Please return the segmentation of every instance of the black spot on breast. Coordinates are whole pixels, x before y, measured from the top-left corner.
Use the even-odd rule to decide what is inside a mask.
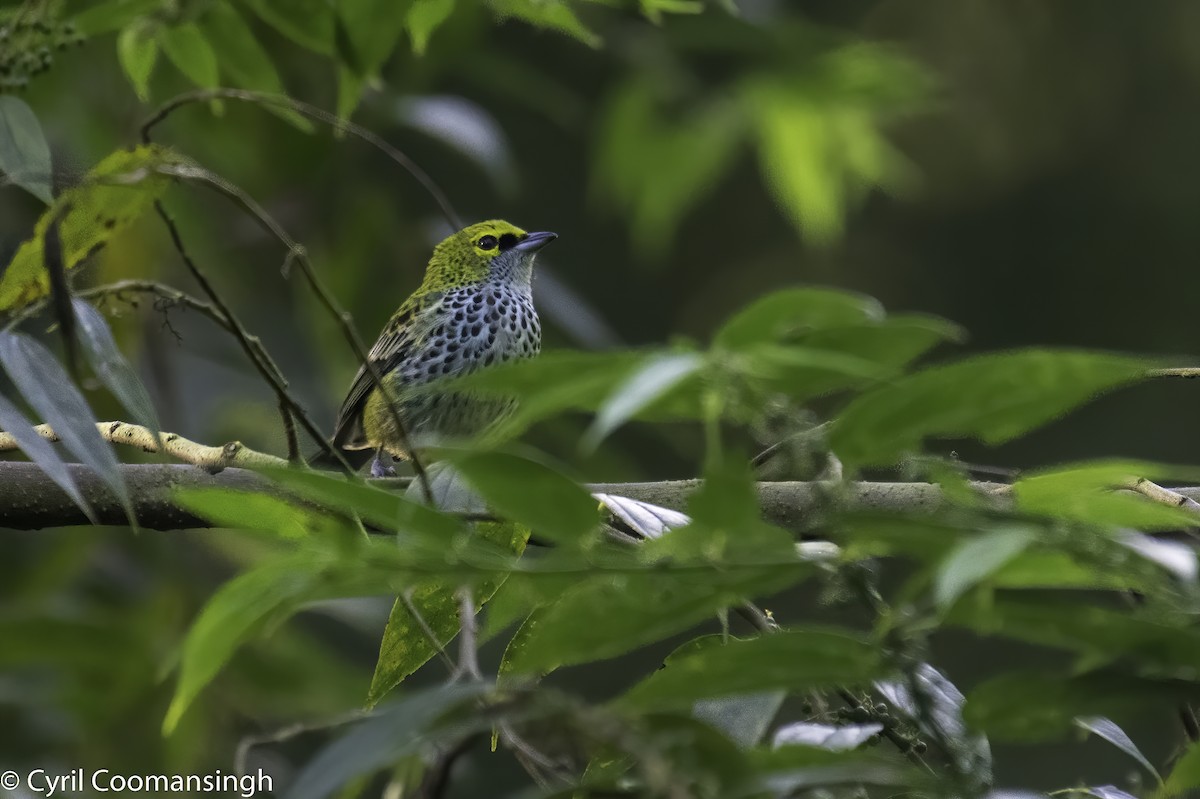
[[[472,337],[476,337],[479,336],[482,330],[482,323],[477,322],[471,326],[470,331]]]
[[[454,315],[454,321],[458,323],[462,323],[465,319],[465,312],[462,310],[458,310]]]

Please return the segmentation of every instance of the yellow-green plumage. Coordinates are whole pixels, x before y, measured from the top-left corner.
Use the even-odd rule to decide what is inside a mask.
[[[511,360],[534,356],[540,351],[541,327],[532,301],[531,280],[535,254],[556,235],[549,233],[528,233],[500,219],[471,225],[436,246],[421,286],[402,304],[384,328],[369,355],[388,385],[414,447],[427,447],[445,440],[475,436],[511,411],[510,400],[429,389],[431,384]],[[360,369],[341,408],[333,444],[344,449],[376,449],[407,458],[392,412],[366,369]]]

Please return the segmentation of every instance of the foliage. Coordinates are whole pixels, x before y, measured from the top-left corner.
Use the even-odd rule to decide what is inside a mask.
[[[517,398],[519,411],[491,439],[437,454],[435,508],[425,505],[419,476],[406,489],[301,468],[262,471],[257,489],[171,488],[161,497],[212,524],[211,538],[107,539],[211,575],[180,587],[151,569],[137,589],[106,587],[78,603],[40,600],[90,588],[71,585],[101,546],[88,529],[22,575],[31,599],[0,616],[4,667],[24,673],[53,664],[55,695],[35,697],[108,746],[128,713],[165,735],[157,768],[194,769],[234,754],[235,730],[316,722],[321,748],[290,749],[282,739],[263,743],[295,775],[285,796],[430,795],[460,756],[488,735],[523,766],[542,795],[749,797],[888,795],[999,797],[1002,784],[1021,781],[992,743],[1042,744],[1085,731],[1128,757],[1154,784],[1128,783],[1129,795],[1175,797],[1200,789],[1200,748],[1192,741],[1174,763],[1157,758],[1121,725],[1185,714],[1200,700],[1197,565],[1193,547],[1149,536],[1193,526],[1194,512],[1128,493],[1142,478],[1194,482],[1198,469],[1124,459],[1070,463],[1025,473],[991,496],[968,483],[968,469],[943,451],[967,438],[991,446],[1024,438],[1102,395],[1149,378],[1158,360],[1093,350],[1043,347],[924,359],[962,336],[958,326],[933,316],[889,313],[870,296],[797,286],[763,294],[714,327],[710,340],[588,352],[564,349],[462,378],[455,389]],[[734,3],[641,0],[647,38],[678,36],[649,70],[633,62],[613,86],[594,138],[593,195],[624,213],[642,254],[661,253],[752,144],[769,194],[809,243],[833,244],[870,190],[908,188],[913,170],[884,133],[885,122],[921,107],[931,92],[926,72],[900,51],[791,20],[772,28],[736,19]],[[342,2],[108,0],[98,4],[30,3],[0,17],[22,35],[2,46],[30,50],[49,35],[115,39],[116,60],[140,101],[164,101],[167,80],[280,93],[313,54],[336,85],[336,114],[349,118],[398,59],[429,69],[443,43],[453,56],[520,26],[542,29],[578,58],[592,58],[634,15],[614,4],[543,0]],[[0,170],[46,206],[0,277],[0,310],[13,328],[53,303],[65,358],[27,332],[0,332],[0,363],[13,388],[0,395],[0,427],[87,514],[94,513],[76,472],[29,424],[25,403],[133,515],[134,499],[87,393],[159,433],[161,414],[104,316],[71,285],[98,248],[127,244],[174,178],[201,172],[188,154],[156,144],[114,150],[65,191],[51,181],[52,153],[30,104],[0,96]],[[631,428],[686,426],[703,442],[691,464],[700,476],[683,518],[643,505],[653,530],[575,477],[584,471],[510,439],[581,414],[593,416],[562,460],[608,454]],[[808,513],[764,521],[748,449],[761,432],[783,426],[782,440],[820,460],[820,480],[790,489],[809,496]],[[898,468],[939,485],[947,502],[915,512],[856,507],[853,493],[874,468]],[[1039,648],[1036,669],[1000,661],[964,692],[936,657],[938,642],[957,633],[1005,652],[1016,645]],[[392,609],[370,632],[371,662],[346,662],[328,633],[358,600],[383,597]],[[744,57],[732,74],[703,85],[672,77],[685,57],[719,51]],[[234,335],[264,375],[277,369],[204,279],[212,321]],[[276,233],[282,228],[245,193],[216,177],[209,181],[249,209],[248,219]],[[299,108],[262,103],[302,133],[315,130]],[[282,233],[285,273],[308,255]],[[22,80],[50,66],[20,52]],[[1126,789],[1101,785],[1063,790],[1112,797]],[[12,758],[36,764],[45,754],[33,748]],[[97,380],[79,377],[77,347]],[[89,763],[120,751],[97,744]],[[720,28],[687,27],[691,14]],[[788,601],[820,591],[823,603]],[[502,93],[503,66],[488,77]]]

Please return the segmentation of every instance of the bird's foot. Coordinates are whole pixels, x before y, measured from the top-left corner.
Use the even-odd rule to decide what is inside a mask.
[[[372,461],[370,469],[371,477],[376,478],[395,477],[397,474],[393,464],[393,460],[390,454],[380,450]]]

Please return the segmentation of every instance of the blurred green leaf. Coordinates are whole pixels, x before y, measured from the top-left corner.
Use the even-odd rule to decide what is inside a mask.
[[[334,4],[321,0],[241,0],[248,6],[266,23],[297,44],[310,50],[325,55],[331,55],[334,51]]]
[[[811,568],[798,564],[739,569],[735,571],[697,570],[695,574],[652,570],[641,573],[602,575],[584,579],[552,604],[534,613],[516,633],[506,657],[510,662],[510,672],[517,674],[540,674],[562,666],[610,658],[684,630],[742,599],[774,593],[798,582],[811,574]]]
[[[1200,743],[1193,742],[1179,759],[1174,764],[1165,782],[1160,789],[1157,796],[1163,799],[1186,795],[1189,790],[1200,787]]]
[[[158,38],[162,49],[174,65],[197,86],[203,88],[217,88],[220,84],[220,76],[217,58],[211,45],[197,24],[190,22],[166,27],[159,29]]]
[[[1115,460],[1075,464],[1025,474],[1012,487],[1017,508],[1027,513],[1106,527],[1126,527],[1144,530],[1170,530],[1197,525],[1200,517],[1189,511],[1152,502],[1142,496],[1116,490],[1131,487],[1140,478],[1155,480],[1200,480],[1200,470],[1193,467],[1180,467],[1136,461],[1119,461]]]
[[[896,315],[881,319],[872,319],[859,324],[840,326],[822,327],[803,334],[799,341],[807,348],[839,352],[855,356],[874,363],[899,369],[941,342],[961,340],[964,334],[956,325],[938,318],[918,315]]]
[[[893,463],[907,451],[916,450],[924,437],[976,437],[991,445],[1003,443],[1061,415],[1103,391],[1144,378],[1148,367],[1144,361],[1114,355],[1064,350],[1025,350],[1008,353],[982,355],[948,365],[932,367],[871,390],[852,401],[835,421],[830,440],[831,449],[845,462],[857,466]]]
[[[139,99],[145,102],[149,100],[149,81],[157,59],[159,43],[157,38],[158,24],[145,18],[138,18],[122,30],[117,41],[119,60]]]
[[[655,82],[638,78],[621,88],[609,102],[598,137],[599,146],[592,164],[593,194],[624,211],[632,226],[635,244],[642,253],[656,255],[665,250],[685,214],[717,186],[720,177],[732,163],[745,125],[737,104],[721,96],[687,113],[663,113]]]
[[[879,45],[865,43],[839,46],[812,59],[793,75],[765,72],[743,82],[740,92],[754,123],[762,172],[776,198],[804,238],[826,244],[840,237],[847,213],[874,187],[897,192],[913,183],[913,167],[887,140],[880,129],[891,115],[915,110],[929,83],[915,63]]]
[[[1126,612],[1099,607],[1085,598],[1034,596],[1005,592],[985,602],[964,601],[957,604],[945,619],[947,624],[969,628],[986,635],[1004,636],[1051,647],[1076,651],[1090,663],[1103,662],[1129,657],[1142,666],[1166,673],[1195,673],[1200,660],[1200,632],[1185,624],[1169,624],[1150,618],[1141,618]]]
[[[519,402],[515,415],[504,424],[504,433],[515,435],[536,422],[567,410],[596,410],[601,406],[613,387],[623,381],[652,354],[638,351],[592,352],[550,351],[532,359],[523,359],[471,374],[442,385],[441,391],[452,386],[493,395],[515,396]]]
[[[303,499],[359,517],[364,521],[387,530],[425,537],[430,541],[444,544],[470,532],[463,523],[453,517],[428,507],[399,493],[358,482],[345,475],[283,468],[261,470],[271,479]]]
[[[709,724],[727,736],[741,748],[749,748],[759,743],[782,705],[786,695],[782,690],[700,700],[693,705],[692,713],[696,718]]]
[[[84,513],[91,520],[96,523],[93,509],[81,493],[70,472],[50,442],[44,439],[32,429],[32,425],[20,410],[7,399],[4,395],[0,393],[0,429],[12,436],[20,448],[55,484],[59,486]]]
[[[605,437],[695,373],[703,366],[704,360],[698,353],[682,352],[657,354],[648,357],[644,363],[609,395],[583,439],[582,446],[586,449],[595,449]]]
[[[21,187],[48,204],[52,202],[51,157],[50,150],[36,116],[25,102],[13,96],[3,95],[0,99],[0,170],[12,183]]]
[[[213,486],[176,488],[173,495],[176,502],[196,515],[209,521],[215,526],[241,530],[259,530],[287,539],[304,539],[314,535],[333,534],[352,534],[352,528],[339,524],[329,515],[307,507],[262,493]]]
[[[408,599],[424,621],[424,625],[410,612],[408,604],[399,598],[394,603],[381,641],[379,654],[366,701],[368,708],[376,705],[382,698],[436,654],[429,631],[444,648],[460,630],[458,586],[441,581],[416,586]],[[528,528],[510,523],[484,523],[475,524],[477,535],[515,554],[523,552],[528,536]],[[487,603],[509,576],[500,574],[496,579],[483,579],[472,589],[477,611]]]
[[[714,346],[735,350],[766,343],[795,342],[806,334],[828,328],[883,321],[884,310],[877,301],[869,297],[838,290],[803,287],[777,291],[758,299],[736,313],[719,329],[714,338]]]
[[[1158,772],[1123,729],[1109,719],[1101,717],[1089,716],[1075,718],[1075,724],[1081,728],[1109,742],[1135,760],[1147,770],[1159,784],[1162,784],[1162,779]]]
[[[273,62],[248,25],[231,3],[222,0],[209,6],[199,23],[216,54],[221,72],[228,77],[231,83],[244,89],[274,94],[286,94],[284,86]],[[268,104],[265,108],[305,132],[312,132],[314,126],[307,119],[289,108]]]
[[[643,709],[679,706],[710,697],[746,694],[778,689],[795,693],[832,686],[849,687],[867,682],[885,673],[879,653],[871,643],[848,632],[797,629],[740,641],[733,638],[723,645],[688,643],[667,658],[664,667],[637,685],[617,702],[622,706]]]
[[[403,30],[414,0],[342,0],[337,5],[337,20],[343,28],[353,50],[347,63],[355,73],[365,77],[375,76],[395,49],[398,40]]]
[[[366,83],[377,76],[388,57],[392,54],[405,27],[413,0],[342,0],[337,7],[335,40],[340,57],[337,109],[339,117],[348,118],[358,103]]]
[[[318,753],[296,776],[285,795],[286,799],[322,799],[333,794],[342,786],[358,777],[365,776],[438,741],[438,723],[455,710],[486,695],[493,687],[478,681],[434,687],[412,695],[378,710]],[[450,727],[446,734],[455,736],[462,728]]]
[[[960,544],[942,561],[937,570],[934,588],[935,599],[940,609],[944,611],[951,607],[965,593],[1003,567],[1035,541],[1035,531],[1027,527],[1006,527],[1002,526],[974,536]]]
[[[535,536],[567,546],[577,546],[599,526],[598,504],[584,488],[543,463],[525,457],[499,452],[462,452],[449,454],[454,466],[495,511],[505,518],[528,526]]]
[[[413,0],[406,18],[406,26],[411,39],[414,52],[418,55],[423,55],[427,48],[430,37],[450,16],[453,12],[455,7],[455,0]]]
[[[597,48],[603,43],[601,37],[584,25],[566,2],[545,2],[545,0],[491,0],[490,5],[494,13],[501,18],[514,17],[540,28],[558,31],[572,37],[590,47]]]
[[[305,552],[270,562],[242,574],[222,586],[207,603],[189,630],[182,649],[179,678],[174,695],[163,722],[163,734],[168,735],[174,731],[183,715],[202,689],[211,681],[244,641],[270,623],[287,617],[317,593],[321,575],[327,564]]]
[[[135,524],[130,496],[121,473],[119,463],[109,444],[101,437],[96,427],[95,417],[87,402],[53,354],[44,346],[30,337],[16,333],[0,333],[0,363],[22,396],[52,428],[65,447],[83,463],[90,467],[119,500],[125,509],[131,524]]]
[[[49,290],[49,281],[43,262],[43,243],[48,226],[57,219],[63,251],[64,266],[69,270],[77,267],[148,210],[169,184],[170,179],[157,170],[160,165],[179,162],[179,157],[167,149],[154,144],[111,153],[88,173],[80,184],[62,193],[42,215],[32,236],[23,243],[0,278],[0,312],[11,312],[46,295]]]
[[[79,32],[85,36],[91,37],[123,29],[140,18],[158,10],[161,5],[161,0],[107,0],[103,2],[95,3],[75,14],[72,19]]]
[[[137,423],[151,430],[157,438],[161,428],[155,408],[147,390],[135,371],[118,348],[105,319],[91,304],[75,298],[72,303],[78,324],[78,333],[88,359],[94,372]]]
[[[1200,685],[1182,681],[1143,679],[1124,672],[1096,672],[1070,677],[1045,673],[1014,670],[980,684],[970,694],[965,706],[965,716],[968,723],[998,741],[1028,744],[1062,740],[1074,729],[1074,718],[1087,715],[1123,716],[1150,706],[1195,701],[1200,692]]]

